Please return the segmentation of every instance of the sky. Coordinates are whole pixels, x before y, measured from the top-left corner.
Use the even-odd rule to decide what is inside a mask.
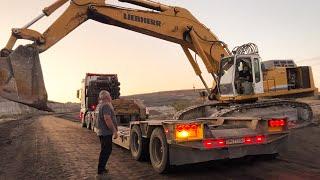
[[[201,81],[197,77],[179,45],[116,27],[99,23],[91,20],[83,24],[55,45],[40,55],[43,73],[49,99],[61,102],[77,102],[75,91],[81,87],[81,81],[87,72],[96,73],[112,73],[117,74],[121,83],[121,95],[127,95],[170,90],[198,88],[203,88]],[[316,86],[320,86],[320,45],[320,10],[320,0],[222,0],[159,0],[159,2],[170,5],[183,7],[187,9],[223,41],[231,48],[245,43],[252,42],[258,45],[260,54],[263,60],[276,59],[295,59],[299,65],[312,65]],[[30,0],[26,1],[16,0],[3,0],[0,9],[0,48],[4,47],[9,37],[11,28],[16,27],[21,27],[41,13],[43,8],[54,2],[54,0]],[[49,25],[64,11],[68,3],[52,15],[41,20],[30,28],[43,33]],[[107,0],[106,3],[138,8],[124,3],[120,3],[114,0]],[[210,85],[209,76],[205,76],[206,80]],[[18,41],[18,44],[25,44],[25,41]],[[202,64],[202,71],[206,72]]]

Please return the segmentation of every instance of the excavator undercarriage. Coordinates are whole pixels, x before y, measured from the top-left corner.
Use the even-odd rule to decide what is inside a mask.
[[[288,128],[298,128],[306,126],[312,124],[316,125],[319,124],[319,119],[315,116],[313,108],[317,108],[318,104],[313,104],[311,103],[292,100],[278,99],[270,99],[268,100],[263,100],[251,103],[243,103],[241,104],[216,102],[212,102],[201,105],[196,105],[180,111],[175,114],[174,119],[177,120],[187,120],[198,119],[226,117],[235,117],[233,118],[242,117],[255,117],[263,119],[285,118],[288,122]],[[233,125],[236,126],[236,124]]]

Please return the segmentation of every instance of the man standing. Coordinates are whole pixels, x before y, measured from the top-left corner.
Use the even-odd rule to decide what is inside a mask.
[[[103,90],[99,94],[99,103],[97,109],[98,111],[96,125],[96,132],[100,140],[101,146],[101,150],[99,158],[98,171],[98,175],[104,175],[108,173],[108,170],[106,169],[106,165],[110,155],[112,151],[112,135],[115,139],[118,137],[116,119],[113,107],[111,103],[112,99],[108,91]]]
[[[243,68],[243,70],[239,72],[239,77],[244,81],[249,82],[253,82],[252,74],[249,69],[248,65],[244,65]]]

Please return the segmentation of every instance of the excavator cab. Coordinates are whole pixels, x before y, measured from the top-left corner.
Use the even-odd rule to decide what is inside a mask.
[[[263,75],[261,63],[261,59],[258,52],[258,48],[254,43],[250,43],[237,47],[232,50],[233,55],[221,59],[220,65],[219,82],[220,98],[227,100],[244,100],[255,99],[260,94],[264,94],[263,79]]]
[[[251,54],[249,55],[236,55],[228,57],[222,59],[220,65],[220,81],[219,85],[221,97],[229,97],[231,98],[239,96],[250,96],[263,93],[263,75],[261,67],[261,60],[258,54]]]
[[[47,93],[46,91],[40,63],[38,49],[32,45],[28,45],[26,46],[20,46],[18,47],[8,55],[0,57],[0,96],[4,98],[36,108],[42,110],[51,111],[47,106]]]

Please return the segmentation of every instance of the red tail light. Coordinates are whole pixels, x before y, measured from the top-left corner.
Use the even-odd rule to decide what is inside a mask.
[[[96,109],[96,105],[92,105],[90,106],[91,110],[95,111],[94,110]]]
[[[252,137],[245,137],[244,140],[245,145],[246,144],[250,144],[254,143],[254,138]]]
[[[286,120],[282,119],[272,119],[268,121],[269,127],[281,127],[286,125]]]
[[[214,147],[212,140],[205,140],[204,139],[203,144],[204,147],[209,149]]]
[[[256,143],[264,143],[266,141],[266,137],[262,135],[258,136],[256,136],[255,139]]]
[[[221,147],[224,146],[225,146],[226,142],[224,141],[226,140],[220,139],[215,141],[217,145]]]
[[[196,130],[199,128],[197,127],[201,125],[197,124],[185,124],[187,125],[180,124],[182,125],[177,125],[176,128],[177,131],[187,130],[186,131],[192,130]]]
[[[268,128],[269,126],[268,130],[271,132],[277,132],[285,130],[287,125],[287,119],[272,119],[268,120]]]
[[[83,117],[83,112],[80,112],[79,115],[80,121]]]
[[[169,129],[167,127],[165,130],[166,135],[167,134],[169,133]]]
[[[223,139],[207,139],[203,141],[203,146],[208,149],[213,148],[218,148],[225,147],[226,145],[226,141]]]
[[[239,138],[243,140],[241,141],[231,141],[230,143],[230,140],[235,140],[233,139],[226,139],[228,140],[222,139],[209,139],[203,140],[203,145],[206,149],[217,148],[225,147],[230,146],[236,144],[258,144],[265,143],[266,141],[266,137],[263,135],[259,135],[257,136],[250,136],[241,138]],[[236,140],[238,140],[237,138]]]
[[[263,143],[267,140],[266,139],[264,135],[257,135],[259,136],[251,137],[245,137],[244,139],[244,143],[247,144],[258,144]]]

